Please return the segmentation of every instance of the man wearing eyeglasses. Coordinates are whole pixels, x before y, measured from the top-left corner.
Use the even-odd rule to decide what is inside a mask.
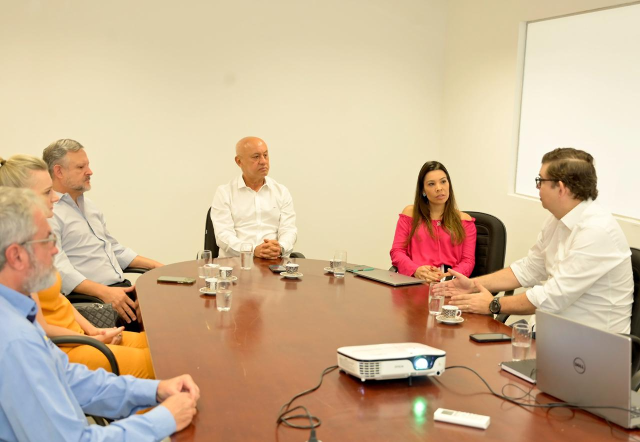
[[[121,441],[125,440],[146,441],[158,441],[188,426],[195,414],[200,390],[189,375],[183,375],[164,381],[140,379],[129,376],[117,376],[102,369],[92,371],[82,364],[69,363],[67,356],[50,341],[36,320],[37,306],[29,294],[49,287],[57,278],[52,258],[59,252],[44,213],[47,209],[35,194],[27,189],[0,187],[0,337],[0,441],[57,441],[82,440]],[[115,419],[121,419],[105,427],[88,425],[84,413]],[[142,415],[132,413],[150,407],[156,408]]]
[[[538,308],[612,332],[629,333],[631,310],[633,302],[633,280],[629,245],[619,225],[610,213],[595,201],[598,195],[596,174],[593,157],[584,151],[568,148],[558,148],[544,155],[539,175],[535,180],[543,207],[551,213],[544,225],[535,245],[529,251],[528,256],[495,273],[471,280],[453,271],[457,279],[446,283],[434,290],[451,297],[451,303],[470,313],[495,314],[499,313],[529,315],[534,313]],[[494,297],[490,294],[520,288],[531,287],[526,293],[505,297]]]

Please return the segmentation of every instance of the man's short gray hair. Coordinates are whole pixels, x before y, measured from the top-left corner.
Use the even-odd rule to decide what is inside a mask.
[[[50,175],[53,175],[53,170],[55,165],[66,165],[65,157],[66,157],[68,151],[75,152],[85,148],[78,142],[71,139],[60,139],[50,144],[43,152],[43,159],[47,164]]]
[[[38,229],[35,222],[34,213],[35,210],[41,210],[45,213],[45,207],[43,202],[32,190],[23,188],[4,187],[0,187],[0,272],[6,264],[6,250],[11,244],[18,243],[22,243],[29,240],[36,234]]]

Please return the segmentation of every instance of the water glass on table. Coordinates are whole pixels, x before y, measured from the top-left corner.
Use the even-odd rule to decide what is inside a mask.
[[[434,315],[440,315],[444,304],[444,296],[437,296],[433,294],[433,288],[440,283],[436,282],[429,283],[429,314]]]
[[[513,325],[512,330],[512,361],[518,361],[526,359],[531,346],[532,332],[529,324],[519,323]]]
[[[212,252],[208,250],[202,250],[197,253],[197,258],[198,274],[199,278],[203,278],[204,279],[212,276],[209,267],[211,267],[212,261]]]
[[[339,278],[343,278],[345,275],[347,259],[347,252],[343,250],[339,250],[335,252],[333,262],[333,273],[335,277]]]
[[[249,243],[241,243],[241,269],[246,270],[250,270],[252,266],[253,260],[253,244]]]
[[[217,310],[221,312],[225,312],[230,311],[232,302],[232,282],[228,279],[220,279],[217,281],[216,300],[216,304]]]

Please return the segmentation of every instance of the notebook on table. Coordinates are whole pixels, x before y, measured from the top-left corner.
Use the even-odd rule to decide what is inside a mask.
[[[420,284],[424,283],[425,281],[390,271],[378,269],[367,271],[360,271],[355,274],[356,276],[376,281],[396,287],[401,286]]]

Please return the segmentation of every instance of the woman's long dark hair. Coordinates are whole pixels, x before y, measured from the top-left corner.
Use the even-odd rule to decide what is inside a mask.
[[[411,231],[406,244],[410,243],[420,223],[424,223],[431,237],[435,239],[435,234],[433,229],[429,202],[427,197],[423,196],[424,182],[426,176],[430,171],[443,170],[449,183],[449,197],[446,202],[442,219],[442,224],[449,233],[454,244],[460,244],[464,241],[466,234],[462,224],[455,199],[452,183],[448,172],[444,165],[436,161],[429,161],[423,165],[418,176],[413,209],[413,218]]]

